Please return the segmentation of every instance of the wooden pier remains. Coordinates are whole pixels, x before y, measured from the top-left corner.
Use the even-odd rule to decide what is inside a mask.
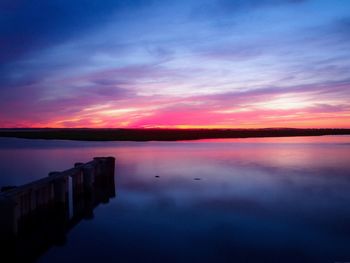
[[[75,163],[73,168],[60,172],[50,172],[48,176],[33,182],[17,187],[3,187],[0,196],[0,248],[5,249],[6,247],[7,252],[18,254],[18,250],[28,261],[28,256],[33,258],[37,257],[40,252],[55,244],[64,243],[66,234],[69,230],[83,219],[90,219],[94,216],[93,211],[95,207],[101,203],[108,203],[110,198],[115,197],[115,185],[114,181],[115,161],[115,157],[95,157],[92,161],[85,163]]]

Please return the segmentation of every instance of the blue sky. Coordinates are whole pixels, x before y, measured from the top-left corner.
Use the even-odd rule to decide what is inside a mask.
[[[36,1],[6,0],[0,2],[0,99],[0,125],[4,127],[206,127],[350,127],[350,0],[258,0],[146,1],[109,1],[68,0]]]

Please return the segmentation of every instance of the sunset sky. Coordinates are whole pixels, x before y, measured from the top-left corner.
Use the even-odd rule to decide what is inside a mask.
[[[168,127],[187,128],[191,127],[226,128],[288,127],[350,127],[350,0],[124,0],[0,0],[0,127]]]

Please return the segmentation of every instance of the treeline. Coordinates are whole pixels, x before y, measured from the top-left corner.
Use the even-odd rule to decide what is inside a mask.
[[[65,129],[46,128],[44,129],[0,129],[0,137],[11,137],[33,139],[54,139],[71,140],[94,141],[165,141],[188,140],[204,139],[227,138],[240,138],[263,137],[278,137],[301,136],[341,135],[350,135],[350,129],[277,129],[273,128],[269,129],[84,129],[69,128]]]

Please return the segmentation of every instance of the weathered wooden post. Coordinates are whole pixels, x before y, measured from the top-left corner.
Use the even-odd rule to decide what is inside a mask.
[[[85,194],[88,196],[92,195],[94,187],[95,175],[95,167],[90,164],[86,165],[81,169],[83,170],[84,190]]]
[[[17,233],[17,229],[18,231],[16,220],[17,220],[16,209],[16,202],[12,199],[8,197],[4,196],[0,196],[0,227],[1,225],[0,232],[0,240],[2,239],[6,240],[6,239],[14,237]]]
[[[98,199],[105,203],[108,203],[110,197],[115,196],[114,185],[114,176],[115,158],[113,157],[95,157],[94,160],[96,167],[97,170],[96,179],[97,182],[96,187],[98,191]],[[113,186],[113,191],[112,189]]]
[[[67,176],[62,176],[62,173],[58,172],[50,172],[49,175],[49,177],[53,177],[54,195],[54,200],[56,203],[57,204],[66,204],[67,200],[68,185],[67,182]]]
[[[115,171],[115,158],[113,157],[107,157],[107,167],[108,181],[107,185],[108,187],[109,197],[115,197],[115,183],[114,179]]]

